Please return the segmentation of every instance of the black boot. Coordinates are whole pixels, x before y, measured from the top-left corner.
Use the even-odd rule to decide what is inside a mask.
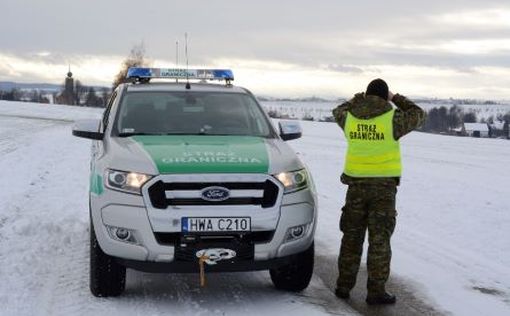
[[[396,296],[387,292],[382,293],[384,294],[370,295],[368,295],[366,299],[366,303],[370,305],[378,305],[391,304],[395,304],[396,302]]]
[[[335,294],[338,298],[345,299],[349,299],[350,297],[350,291],[345,289],[340,288],[336,288],[335,290]]]

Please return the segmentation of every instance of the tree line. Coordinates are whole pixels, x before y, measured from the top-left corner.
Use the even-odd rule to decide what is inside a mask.
[[[91,86],[87,86],[82,84],[80,80],[76,80],[75,83],[74,93],[75,103],[77,105],[92,107],[105,107],[109,99],[111,93],[110,89],[105,87],[97,89]]]
[[[78,79],[75,84],[75,88],[72,96],[70,96],[71,100],[62,98],[60,97],[64,90],[58,92],[56,91],[51,91],[35,89],[30,90],[14,88],[8,91],[0,91],[0,100],[13,101],[19,101],[39,103],[44,103],[67,104],[71,103],[75,105],[91,107],[104,107],[108,100],[111,93],[110,88],[101,88],[97,89],[93,87],[83,85]]]
[[[13,88],[7,91],[0,90],[0,100],[13,101],[24,101],[40,103],[50,103],[49,95],[43,91],[35,89],[36,90],[22,90],[17,88]]]
[[[462,127],[463,123],[478,123],[476,122],[492,124],[497,121],[504,122],[506,127],[510,122],[510,112],[503,114],[498,114],[496,117],[492,116],[485,118],[478,119],[477,115],[474,111],[464,112],[458,105],[454,105],[448,108],[444,106],[439,107],[435,107],[427,111],[427,118],[421,129],[423,132],[442,133],[450,133],[456,129]]]

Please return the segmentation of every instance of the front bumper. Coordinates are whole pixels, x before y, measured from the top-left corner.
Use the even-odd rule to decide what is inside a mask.
[[[290,264],[299,260],[301,255],[305,250],[300,253],[266,260],[241,261],[232,263],[228,262],[219,262],[215,265],[206,265],[204,270],[208,273],[215,272],[240,272],[266,270],[282,267]],[[199,273],[199,265],[186,262],[172,261],[174,262],[164,262],[142,261],[117,258],[116,261],[125,267],[140,271],[154,273]]]
[[[179,262],[175,260],[176,245],[164,243],[157,239],[155,233],[180,233],[175,229],[176,221],[180,222],[180,218],[176,218],[176,214],[185,214],[187,210],[153,210],[146,206],[147,201],[141,196],[128,194],[106,189],[102,195],[91,195],[91,215],[97,238],[102,249],[106,254],[128,262],[147,262],[168,264],[172,262],[171,269],[182,271],[180,265],[189,266],[189,262]],[[272,238],[265,242],[253,242],[253,262],[236,271],[255,270],[259,262],[261,267],[270,267],[274,259],[288,257],[304,251],[312,244],[317,220],[316,196],[309,188],[300,191],[288,194],[282,194],[275,207],[275,211],[257,212],[253,210],[243,215],[249,214],[252,218],[252,223],[260,223],[256,226],[252,226],[252,231],[271,231]],[[113,238],[107,227],[118,227],[130,229],[136,242],[124,242]],[[286,242],[289,227],[308,224],[308,228],[301,238]],[[235,211],[242,209],[238,207],[216,210],[215,216],[240,216]],[[199,216],[212,216],[205,211]],[[156,215],[151,221],[151,213]]]

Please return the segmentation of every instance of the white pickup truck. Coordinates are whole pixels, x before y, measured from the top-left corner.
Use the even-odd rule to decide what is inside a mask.
[[[122,84],[114,91],[101,121],[78,121],[73,128],[73,135],[93,140],[90,175],[90,289],[94,296],[118,296],[125,290],[126,268],[152,272],[199,272],[199,261],[203,259],[205,272],[268,270],[276,288],[292,291],[300,291],[307,287],[312,275],[314,260],[314,235],[317,219],[317,200],[312,178],[304,165],[285,141],[301,137],[301,128],[296,121],[280,122],[277,131],[252,93],[243,88],[232,85],[233,75],[230,70],[131,68],[128,73],[129,83]],[[221,80],[227,83],[205,83],[211,80]]]

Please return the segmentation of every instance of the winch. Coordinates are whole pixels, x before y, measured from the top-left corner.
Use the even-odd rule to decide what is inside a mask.
[[[200,284],[201,287],[205,287],[206,282],[205,281],[205,264],[212,265],[216,265],[218,261],[231,259],[237,256],[235,251],[230,249],[220,248],[212,248],[210,249],[203,249],[196,252],[196,257],[199,258]]]

